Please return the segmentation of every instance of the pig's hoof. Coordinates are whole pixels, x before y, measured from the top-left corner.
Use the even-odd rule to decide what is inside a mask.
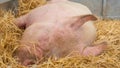
[[[86,56],[91,56],[89,55],[94,56],[101,54],[106,48],[107,50],[107,42],[103,42],[101,43],[96,45],[96,46],[84,48],[86,49],[83,51],[83,55]]]

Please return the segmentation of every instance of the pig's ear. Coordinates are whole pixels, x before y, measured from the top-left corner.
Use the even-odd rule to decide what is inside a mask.
[[[94,21],[98,19],[93,15],[84,15],[82,16],[77,16],[72,18],[73,22],[72,20],[70,26],[71,27],[75,29],[79,28],[80,27],[85,23],[89,21]]]

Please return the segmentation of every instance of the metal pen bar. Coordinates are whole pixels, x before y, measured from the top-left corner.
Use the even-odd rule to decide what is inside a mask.
[[[107,15],[107,0],[102,0],[102,5],[103,3],[102,8],[102,14],[104,20],[107,16],[106,13]]]
[[[11,0],[0,0],[0,4],[10,1]]]

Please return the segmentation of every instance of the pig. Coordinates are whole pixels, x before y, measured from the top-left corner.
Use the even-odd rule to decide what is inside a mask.
[[[27,14],[20,17],[15,20],[15,24],[20,28],[26,29],[25,30],[23,34],[20,42],[20,46],[18,47],[14,53],[14,57],[18,58],[18,60],[21,64],[26,66],[32,64],[36,63],[37,61],[43,57],[55,56],[55,57],[59,58],[64,57],[71,53],[72,52],[76,52],[80,55],[85,56],[91,56],[89,55],[95,56],[101,54],[106,48],[108,43],[104,42],[97,44],[96,43],[94,47],[92,44],[96,37],[96,29],[93,23],[93,22],[97,20],[97,19],[87,7],[81,4],[66,0],[50,0],[47,4],[41,7],[38,7],[32,10],[28,13]]]

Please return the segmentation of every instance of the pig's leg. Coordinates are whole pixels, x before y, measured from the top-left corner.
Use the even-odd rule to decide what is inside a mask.
[[[20,28],[25,28],[26,26],[26,21],[27,15],[24,15],[16,19],[14,23],[16,23],[14,24]]]
[[[87,56],[91,55],[94,56],[101,54],[107,47],[107,43],[106,42],[102,42],[102,43],[95,45],[96,46],[87,47],[82,51],[82,55]]]
[[[69,18],[68,21],[65,22],[66,24],[67,22],[71,29],[72,28],[74,30],[76,30],[80,28],[83,24],[89,21],[94,21],[98,19],[93,15],[84,15],[82,16],[77,16]]]

